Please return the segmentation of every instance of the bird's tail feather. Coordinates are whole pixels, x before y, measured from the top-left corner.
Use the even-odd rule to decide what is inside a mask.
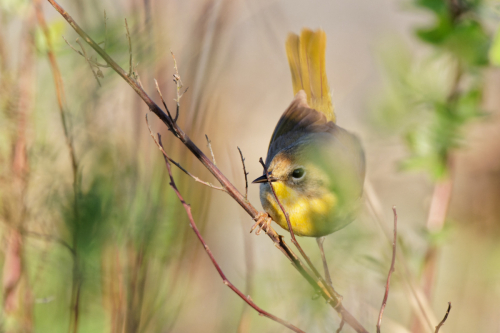
[[[286,50],[291,72],[294,92],[294,95],[303,89],[306,93],[309,106],[325,114],[328,120],[335,122],[335,116],[330,91],[326,74],[325,58],[326,44],[326,33],[322,30],[313,31],[308,29],[303,29],[299,38],[297,34],[289,34],[286,43]]]

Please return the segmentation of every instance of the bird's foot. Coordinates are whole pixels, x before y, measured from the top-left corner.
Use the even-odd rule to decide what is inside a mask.
[[[263,229],[266,233],[270,230],[272,220],[268,213],[263,212],[259,212],[255,219],[254,219],[256,222],[251,229],[250,233],[252,233],[258,226],[258,230],[256,232],[256,236],[257,234],[258,236]]]

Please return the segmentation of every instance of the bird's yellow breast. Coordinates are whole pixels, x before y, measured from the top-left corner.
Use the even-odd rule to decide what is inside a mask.
[[[330,233],[335,229],[334,212],[338,201],[335,195],[329,191],[321,191],[322,194],[310,197],[296,190],[291,188],[281,181],[273,182],[273,186],[279,199],[289,216],[293,231],[297,235],[302,236],[319,237]],[[275,200],[272,192],[267,185],[267,189],[262,192],[264,208],[282,228],[288,229],[287,222],[278,204]]]

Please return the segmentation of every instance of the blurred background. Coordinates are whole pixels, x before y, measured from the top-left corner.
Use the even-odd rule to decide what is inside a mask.
[[[500,112],[500,37],[495,36],[500,20],[500,2],[488,0],[268,1],[193,0],[183,1],[132,0],[84,1],[66,0],[59,3],[127,72],[129,68],[129,49],[124,18],[128,21],[133,57],[133,71],[154,101],[161,103],[154,84],[156,79],[171,110],[175,109],[174,52],[182,82],[189,89],[181,99],[179,125],[208,156],[205,134],[210,138],[217,165],[242,192],[246,188],[237,146],[243,151],[250,181],[262,174],[259,157],[265,157],[272,129],[294,95],[283,42],[289,32],[299,33],[303,26],[327,31],[327,71],[339,125],[356,133],[362,140],[367,158],[366,207],[354,223],[327,238],[325,246],[334,286],[344,297],[344,306],[370,331],[374,331],[391,259],[392,205],[398,206],[398,254],[382,328],[386,332],[433,332],[451,301],[453,308],[442,332],[500,332]],[[223,284],[188,224],[185,212],[170,187],[163,159],[150,136],[144,117],[148,109],[131,88],[96,55],[46,1],[0,0],[0,265],[2,273],[0,332],[287,332],[286,328],[257,314]],[[314,299],[313,291],[265,235],[248,234],[253,222],[229,196],[195,182],[177,169],[173,173],[183,197],[191,204],[195,220],[228,279],[266,310],[309,332],[333,332],[341,319],[322,299]],[[166,151],[189,171],[207,181],[216,182],[151,113],[149,117],[152,132],[162,132]],[[317,267],[322,266],[315,239],[298,239]],[[249,200],[260,209],[257,185],[249,185]],[[288,233],[274,225],[288,241]]]

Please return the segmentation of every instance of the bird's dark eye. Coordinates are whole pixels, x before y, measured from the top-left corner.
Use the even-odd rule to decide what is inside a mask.
[[[302,168],[298,168],[293,171],[292,176],[294,178],[299,179],[303,177],[305,173],[305,170]]]

